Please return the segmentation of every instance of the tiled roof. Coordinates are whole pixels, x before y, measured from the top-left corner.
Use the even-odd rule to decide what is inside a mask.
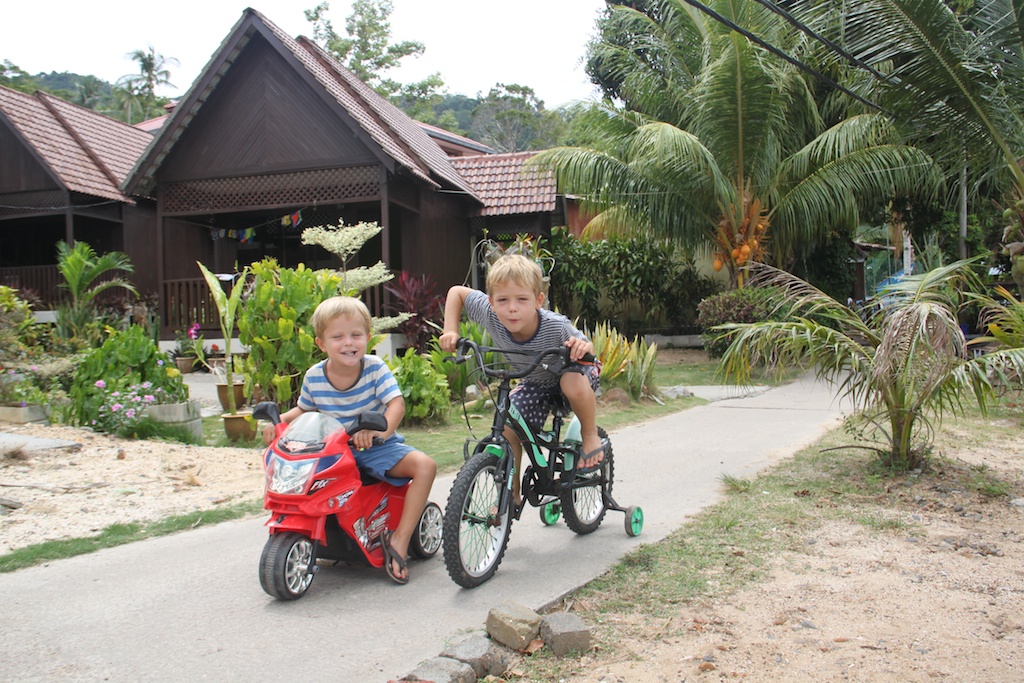
[[[149,134],[90,110],[41,92],[30,95],[0,87],[0,110],[25,142],[68,190],[103,198],[131,202],[118,188],[151,138]]]
[[[257,32],[271,40],[275,40],[296,58],[301,65],[352,117],[366,134],[396,163],[433,187],[455,189],[479,201],[472,188],[452,167],[447,156],[410,117],[380,96],[335,60],[306,38],[293,39],[255,10],[248,8],[189,91],[173,111],[168,122],[157,135],[149,152],[141,159],[129,183],[129,189],[140,188],[144,193],[151,190],[152,178],[157,168],[219,80],[226,74],[250,38]],[[204,92],[194,92],[201,86]]]
[[[480,215],[491,216],[555,211],[556,183],[551,172],[541,172],[534,169],[524,169],[525,162],[533,156],[535,152],[513,153],[460,157],[451,158],[451,164],[473,187],[485,203]]]

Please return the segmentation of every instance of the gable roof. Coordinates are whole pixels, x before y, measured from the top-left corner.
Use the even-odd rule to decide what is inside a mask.
[[[152,140],[150,147],[138,161],[125,184],[126,192],[148,194],[152,191],[157,170],[212,91],[228,72],[249,41],[258,34],[284,55],[295,68],[300,78],[342,108],[357,128],[355,132],[376,144],[367,145],[390,167],[399,167],[435,189],[454,189],[480,202],[473,189],[450,164],[447,156],[411,118],[375,92],[320,48],[304,37],[293,39],[257,11],[248,7],[192,86],[171,113],[168,121]]]
[[[134,163],[151,139],[151,135],[126,124],[40,91],[30,95],[0,86],[0,118],[6,119],[17,135],[48,170],[58,184],[70,191],[132,203],[120,189]]]
[[[557,189],[553,174],[535,169],[524,169],[525,162],[537,152],[519,152],[451,158],[451,164],[475,189],[485,204],[479,215],[490,216],[543,212],[555,211]]]

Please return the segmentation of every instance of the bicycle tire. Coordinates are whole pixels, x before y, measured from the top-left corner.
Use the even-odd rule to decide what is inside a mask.
[[[500,458],[490,453],[482,452],[475,455],[463,465],[453,483],[445,509],[442,538],[444,559],[449,576],[457,584],[466,588],[474,588],[489,580],[496,572],[505,552],[510,534],[512,521],[512,505],[499,517],[493,511],[497,510],[501,492],[495,474],[505,465]]]
[[[612,445],[604,429],[598,428],[600,438],[606,441],[607,446],[601,468],[587,474],[577,474],[577,478],[598,478],[603,476],[607,479],[604,484],[574,488],[562,491],[560,495],[563,518],[570,529],[578,535],[593,533],[601,524],[607,512],[606,500],[611,498],[614,475],[614,463]]]

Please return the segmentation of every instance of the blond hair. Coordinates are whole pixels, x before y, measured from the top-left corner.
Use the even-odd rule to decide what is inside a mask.
[[[543,274],[539,265],[535,262],[520,254],[504,254],[491,265],[487,273],[486,284],[488,294],[492,293],[494,288],[504,284],[513,283],[531,289],[534,294],[538,295],[542,293]]]
[[[364,323],[367,334],[371,333],[371,315],[365,304],[358,299],[347,296],[334,296],[323,301],[317,306],[312,315],[310,321],[314,329],[315,336],[321,338],[329,322],[338,317],[362,319]]]

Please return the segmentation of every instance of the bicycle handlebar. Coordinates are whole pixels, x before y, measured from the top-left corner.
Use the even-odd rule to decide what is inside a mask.
[[[524,351],[479,345],[474,341],[468,338],[459,338],[456,343],[456,355],[447,359],[457,364],[465,363],[468,359],[466,351],[473,351],[472,356],[476,359],[478,367],[486,376],[504,379],[515,379],[525,377],[544,364],[545,357],[554,356],[558,359],[559,363],[552,372],[556,373],[573,362],[569,356],[569,348],[564,345],[538,351]],[[483,354],[489,352],[497,352],[507,356],[508,354],[533,355],[533,359],[528,366],[520,370],[507,370],[491,367],[485,364]],[[596,358],[593,354],[587,353],[576,362],[587,364],[595,362]]]

